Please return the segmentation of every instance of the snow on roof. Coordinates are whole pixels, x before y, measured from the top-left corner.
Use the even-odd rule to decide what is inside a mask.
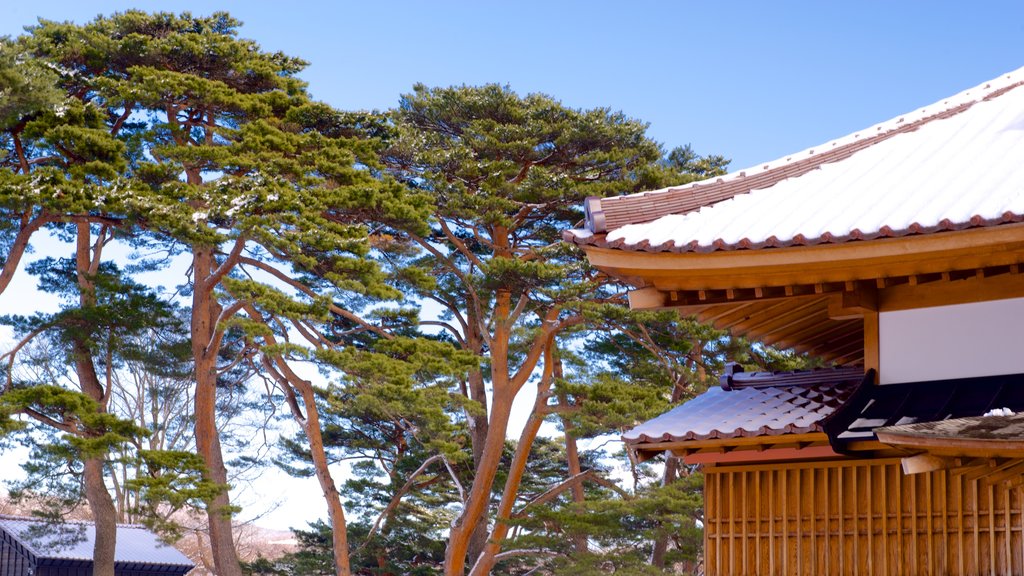
[[[840,139],[755,168],[681,188],[673,188],[622,197],[588,201],[588,230],[572,230],[564,236],[571,242],[633,250],[662,251],[706,251],[826,243],[933,232],[1024,221],[1024,88],[1024,67],[935,104]]]
[[[48,523],[44,520],[6,515],[0,515],[0,530],[6,531],[37,558],[92,561],[95,537],[94,524],[87,522]],[[118,525],[115,563],[151,564],[192,567],[193,563],[183,554],[173,547],[161,542],[156,535],[140,525]]]

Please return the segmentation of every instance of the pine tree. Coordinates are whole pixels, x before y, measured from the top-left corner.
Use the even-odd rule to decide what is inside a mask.
[[[113,576],[117,514],[103,477],[112,455],[149,433],[130,420],[117,417],[108,411],[113,385],[111,374],[123,348],[124,339],[157,324],[166,314],[166,308],[147,290],[123,278],[114,266],[100,264],[106,232],[96,244],[88,243],[89,227],[87,223],[72,227],[78,244],[75,259],[43,259],[32,264],[29,270],[40,276],[41,289],[62,295],[65,305],[58,313],[6,318],[6,322],[14,326],[21,340],[3,358],[9,367],[18,360],[18,351],[35,340],[46,338],[50,350],[64,361],[51,364],[37,379],[15,383],[13,374],[8,373],[8,387],[0,397],[0,414],[25,414],[42,424],[65,433],[61,439],[37,451],[43,460],[63,459],[79,470],[80,484],[93,516],[95,527],[93,574]],[[76,385],[71,389],[54,384],[47,376],[70,374]],[[38,458],[33,464],[35,470],[41,470]]]
[[[470,431],[474,466],[473,480],[460,515],[451,531],[446,558],[446,575],[463,575],[467,560],[477,563],[472,574],[488,573],[507,527],[506,513],[514,500],[532,439],[530,431],[539,426],[551,381],[550,360],[543,363],[547,374],[541,378],[541,395],[525,436],[519,443],[524,453],[515,460],[499,508],[498,519],[487,545],[488,506],[498,470],[513,401],[545,356],[552,358],[554,335],[584,319],[572,304],[595,285],[580,272],[578,256],[560,242],[559,233],[581,219],[579,207],[586,196],[608,196],[632,189],[641,170],[660,159],[659,147],[644,136],[645,125],[608,110],[573,110],[548,97],[536,94],[520,97],[505,86],[438,88],[415,87],[394,112],[397,133],[384,157],[390,171],[409,185],[429,191],[436,202],[431,233],[406,232],[410,240],[418,244],[423,254],[414,261],[422,273],[405,278],[406,289],[441,306],[445,315],[439,323],[461,347],[481,358],[484,369],[470,374],[460,391],[473,407],[465,412]]]
[[[190,334],[195,377],[195,441],[207,469],[207,480],[226,486],[227,475],[216,418],[218,377],[233,361],[225,362],[221,355],[229,329],[239,328],[295,391],[302,397],[302,420],[315,453],[322,453],[311,385],[289,373],[285,359],[286,344],[267,326],[282,319],[302,326],[304,320],[323,322],[334,316],[352,316],[333,299],[338,292],[357,293],[368,299],[399,296],[366,257],[371,248],[363,221],[373,214],[397,221],[415,221],[424,203],[408,196],[403,187],[376,178],[374,143],[330,121],[336,117],[329,107],[310,101],[297,75],[306,63],[283,54],[263,52],[254,42],[237,38],[238,22],[222,12],[208,17],[129,11],[79,26],[44,21],[30,30],[33,52],[67,73],[61,78],[67,90],[103,116],[124,146],[125,171],[135,188],[105,190],[106,196],[122,202],[133,222],[173,254],[183,253],[190,261]],[[223,489],[206,504],[214,562],[219,575],[241,574],[232,536],[228,492]],[[333,521],[338,574],[348,574],[344,514],[323,457],[317,469]]]
[[[8,285],[34,233],[47,226],[74,244],[74,257],[68,261],[74,282],[50,284],[51,290],[75,290],[76,306],[67,309],[80,312],[82,328],[64,330],[80,392],[90,399],[89,407],[105,414],[109,397],[97,368],[97,344],[87,331],[102,320],[89,314],[98,307],[97,282],[103,262],[103,250],[124,225],[124,212],[116,201],[105,202],[105,191],[122,183],[125,144],[118,138],[118,128],[110,129],[101,113],[73,93],[61,89],[70,72],[36,55],[31,40],[23,37],[17,43],[0,42],[0,73],[13,97],[4,103],[2,123],[6,153],[4,164],[11,170],[0,173],[0,205],[9,217],[0,227],[8,253],[0,279],[0,293]],[[116,533],[116,514],[103,480],[106,451],[89,449],[83,452],[83,485],[96,525],[94,573],[112,576]],[[41,325],[28,333],[28,340],[45,330]]]

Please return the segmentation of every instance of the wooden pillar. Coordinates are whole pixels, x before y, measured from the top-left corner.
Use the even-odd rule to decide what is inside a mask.
[[[880,371],[879,324],[879,313],[876,311],[865,310],[863,317],[864,347],[864,356],[865,370],[874,369],[876,374],[876,382]]]

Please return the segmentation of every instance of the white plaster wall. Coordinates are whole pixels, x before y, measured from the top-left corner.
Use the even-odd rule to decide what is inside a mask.
[[[879,381],[883,384],[989,375],[1024,373],[1024,297],[1003,300],[879,313]]]

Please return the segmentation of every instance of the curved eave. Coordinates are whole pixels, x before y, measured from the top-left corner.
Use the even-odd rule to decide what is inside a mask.
[[[885,444],[912,452],[925,452],[941,456],[966,457],[995,457],[1024,458],[1024,438],[1016,439],[982,439],[966,437],[927,435],[876,430],[876,435],[879,441]]]
[[[755,429],[749,429],[739,428],[723,431],[715,429],[704,433],[698,433],[690,431],[682,435],[675,435],[668,433],[657,436],[642,434],[632,437],[623,434],[622,439],[625,444],[632,448],[647,445],[677,444],[684,445],[691,442],[708,441],[721,441],[723,445],[727,445],[730,441],[742,438],[751,438],[768,442],[774,442],[771,437],[790,435],[797,435],[821,432],[821,426],[817,422],[804,426],[789,424],[780,427],[762,426]]]
[[[639,286],[653,286],[661,290],[698,290],[743,288],[863,280],[1012,265],[1024,262],[1024,223],[1010,223],[1002,225],[895,238],[882,238],[833,244],[696,253],[651,253],[583,245],[591,264],[612,275]]]

